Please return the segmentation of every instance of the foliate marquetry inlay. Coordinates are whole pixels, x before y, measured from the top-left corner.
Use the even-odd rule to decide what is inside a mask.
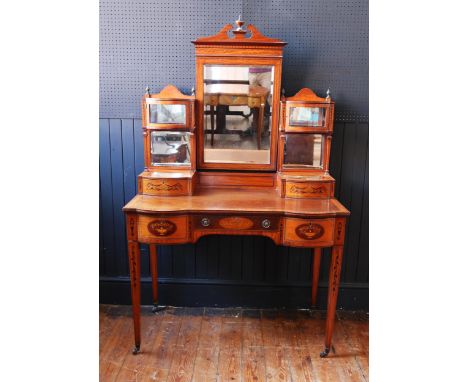
[[[295,230],[296,234],[301,238],[308,240],[314,240],[319,238],[323,236],[324,232],[324,228],[320,225],[315,223],[309,222],[311,223],[298,225]]]
[[[137,279],[137,265],[136,260],[137,262],[136,255],[137,257],[136,249],[137,243],[131,243],[129,246],[130,256],[131,276],[131,280],[133,288],[136,288],[138,280]]]
[[[333,268],[332,293],[336,293],[339,285],[340,274],[339,271],[341,270],[340,263],[340,255],[336,254],[334,258]]]
[[[315,187],[310,185],[300,186],[294,184],[290,186],[289,191],[290,193],[297,194],[323,194],[327,191],[325,187],[321,186]]]
[[[154,178],[147,176],[140,176],[141,181],[141,185],[139,189],[142,193],[147,195],[166,196],[176,196],[189,195],[191,191],[192,180],[188,178],[178,179],[171,179],[163,177],[159,178]]]
[[[218,221],[219,226],[226,229],[249,229],[253,227],[254,223],[253,221],[247,218],[243,217],[225,217],[227,218],[223,218]]]
[[[176,231],[177,227],[174,223],[168,220],[154,220],[150,222],[149,222],[147,227],[149,232],[156,236],[167,236],[172,234]]]
[[[132,238],[135,236],[135,221],[134,217],[130,217],[129,219],[129,223],[130,235]]]
[[[179,183],[176,183],[172,184],[166,183],[164,180],[159,183],[150,182],[146,182],[146,190],[151,191],[179,191],[183,190],[183,186]]]
[[[304,182],[286,179],[283,184],[284,196],[294,198],[326,198],[330,197],[333,191],[333,186],[332,182],[302,181]]]
[[[339,241],[341,240],[342,228],[343,225],[341,221],[340,220],[337,224],[337,236],[336,240]]]

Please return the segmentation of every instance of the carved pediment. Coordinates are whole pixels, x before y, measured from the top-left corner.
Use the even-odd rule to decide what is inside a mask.
[[[160,93],[154,94],[146,95],[147,98],[170,99],[194,99],[194,97],[192,96],[188,96],[182,93],[178,88],[173,85],[170,84],[163,88]],[[147,92],[149,92],[149,88],[148,87]]]
[[[201,37],[194,41],[191,42],[197,45],[215,45],[228,44],[257,45],[268,45],[283,46],[287,44],[287,43],[277,39],[264,36],[254,25],[250,24],[244,29],[242,28],[243,22],[237,19],[236,23],[239,27],[235,28],[232,24],[226,24],[217,34],[206,37]]]
[[[332,100],[329,98],[322,98],[316,95],[314,91],[308,88],[303,88],[297,92],[294,96],[285,98],[286,101],[309,102],[329,102]]]

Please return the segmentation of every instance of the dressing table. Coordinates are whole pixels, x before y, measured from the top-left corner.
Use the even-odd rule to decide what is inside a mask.
[[[194,243],[204,235],[260,235],[270,238],[277,245],[312,248],[313,266],[311,304],[316,304],[322,247],[332,247],[329,275],[328,302],[323,357],[330,352],[339,286],[347,217],[350,213],[334,196],[335,181],[328,171],[333,127],[334,103],[328,95],[323,99],[306,87],[291,97],[280,96],[283,49],[286,43],[263,35],[252,25],[247,26],[239,19],[235,28],[229,23],[216,35],[195,40],[196,66],[196,87],[194,95],[185,95],[170,84],[159,93],[151,94],[148,88],[142,99],[142,120],[144,143],[145,170],[138,176],[138,194],[124,207],[128,245],[135,342],[134,354],[139,353],[141,343],[140,316],[140,243],[149,244],[154,311],[158,310],[157,245]],[[227,106],[230,110],[221,117],[213,109],[221,105]],[[215,125],[223,127],[215,134]],[[237,131],[233,135],[225,131]]]

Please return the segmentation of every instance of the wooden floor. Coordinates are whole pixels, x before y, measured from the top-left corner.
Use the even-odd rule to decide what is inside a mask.
[[[133,328],[130,306],[100,305],[100,381],[215,381],[219,382],[230,381],[368,381],[368,322],[366,314],[338,313],[334,336],[334,349],[326,359],[321,359],[318,353],[323,350],[324,328],[325,324],[323,312],[208,308],[169,308],[155,315],[151,313],[150,307],[142,307],[142,339],[141,354],[134,356],[131,352],[133,345]]]

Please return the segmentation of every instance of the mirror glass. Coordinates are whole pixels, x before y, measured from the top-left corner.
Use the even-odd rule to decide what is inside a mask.
[[[270,164],[271,131],[274,67],[270,66],[248,66],[204,65],[204,163],[237,163]]]
[[[151,150],[151,166],[190,166],[190,137],[191,133],[187,132],[154,131],[152,130],[150,134]]]
[[[320,134],[285,134],[284,147],[284,154],[283,167],[288,168],[304,167],[313,168],[323,168],[323,142],[324,136]]]
[[[289,111],[289,126],[312,127],[325,127],[325,109],[318,107],[291,107]]]
[[[149,119],[150,123],[163,124],[179,124],[186,125],[186,106],[183,104],[149,104]]]

